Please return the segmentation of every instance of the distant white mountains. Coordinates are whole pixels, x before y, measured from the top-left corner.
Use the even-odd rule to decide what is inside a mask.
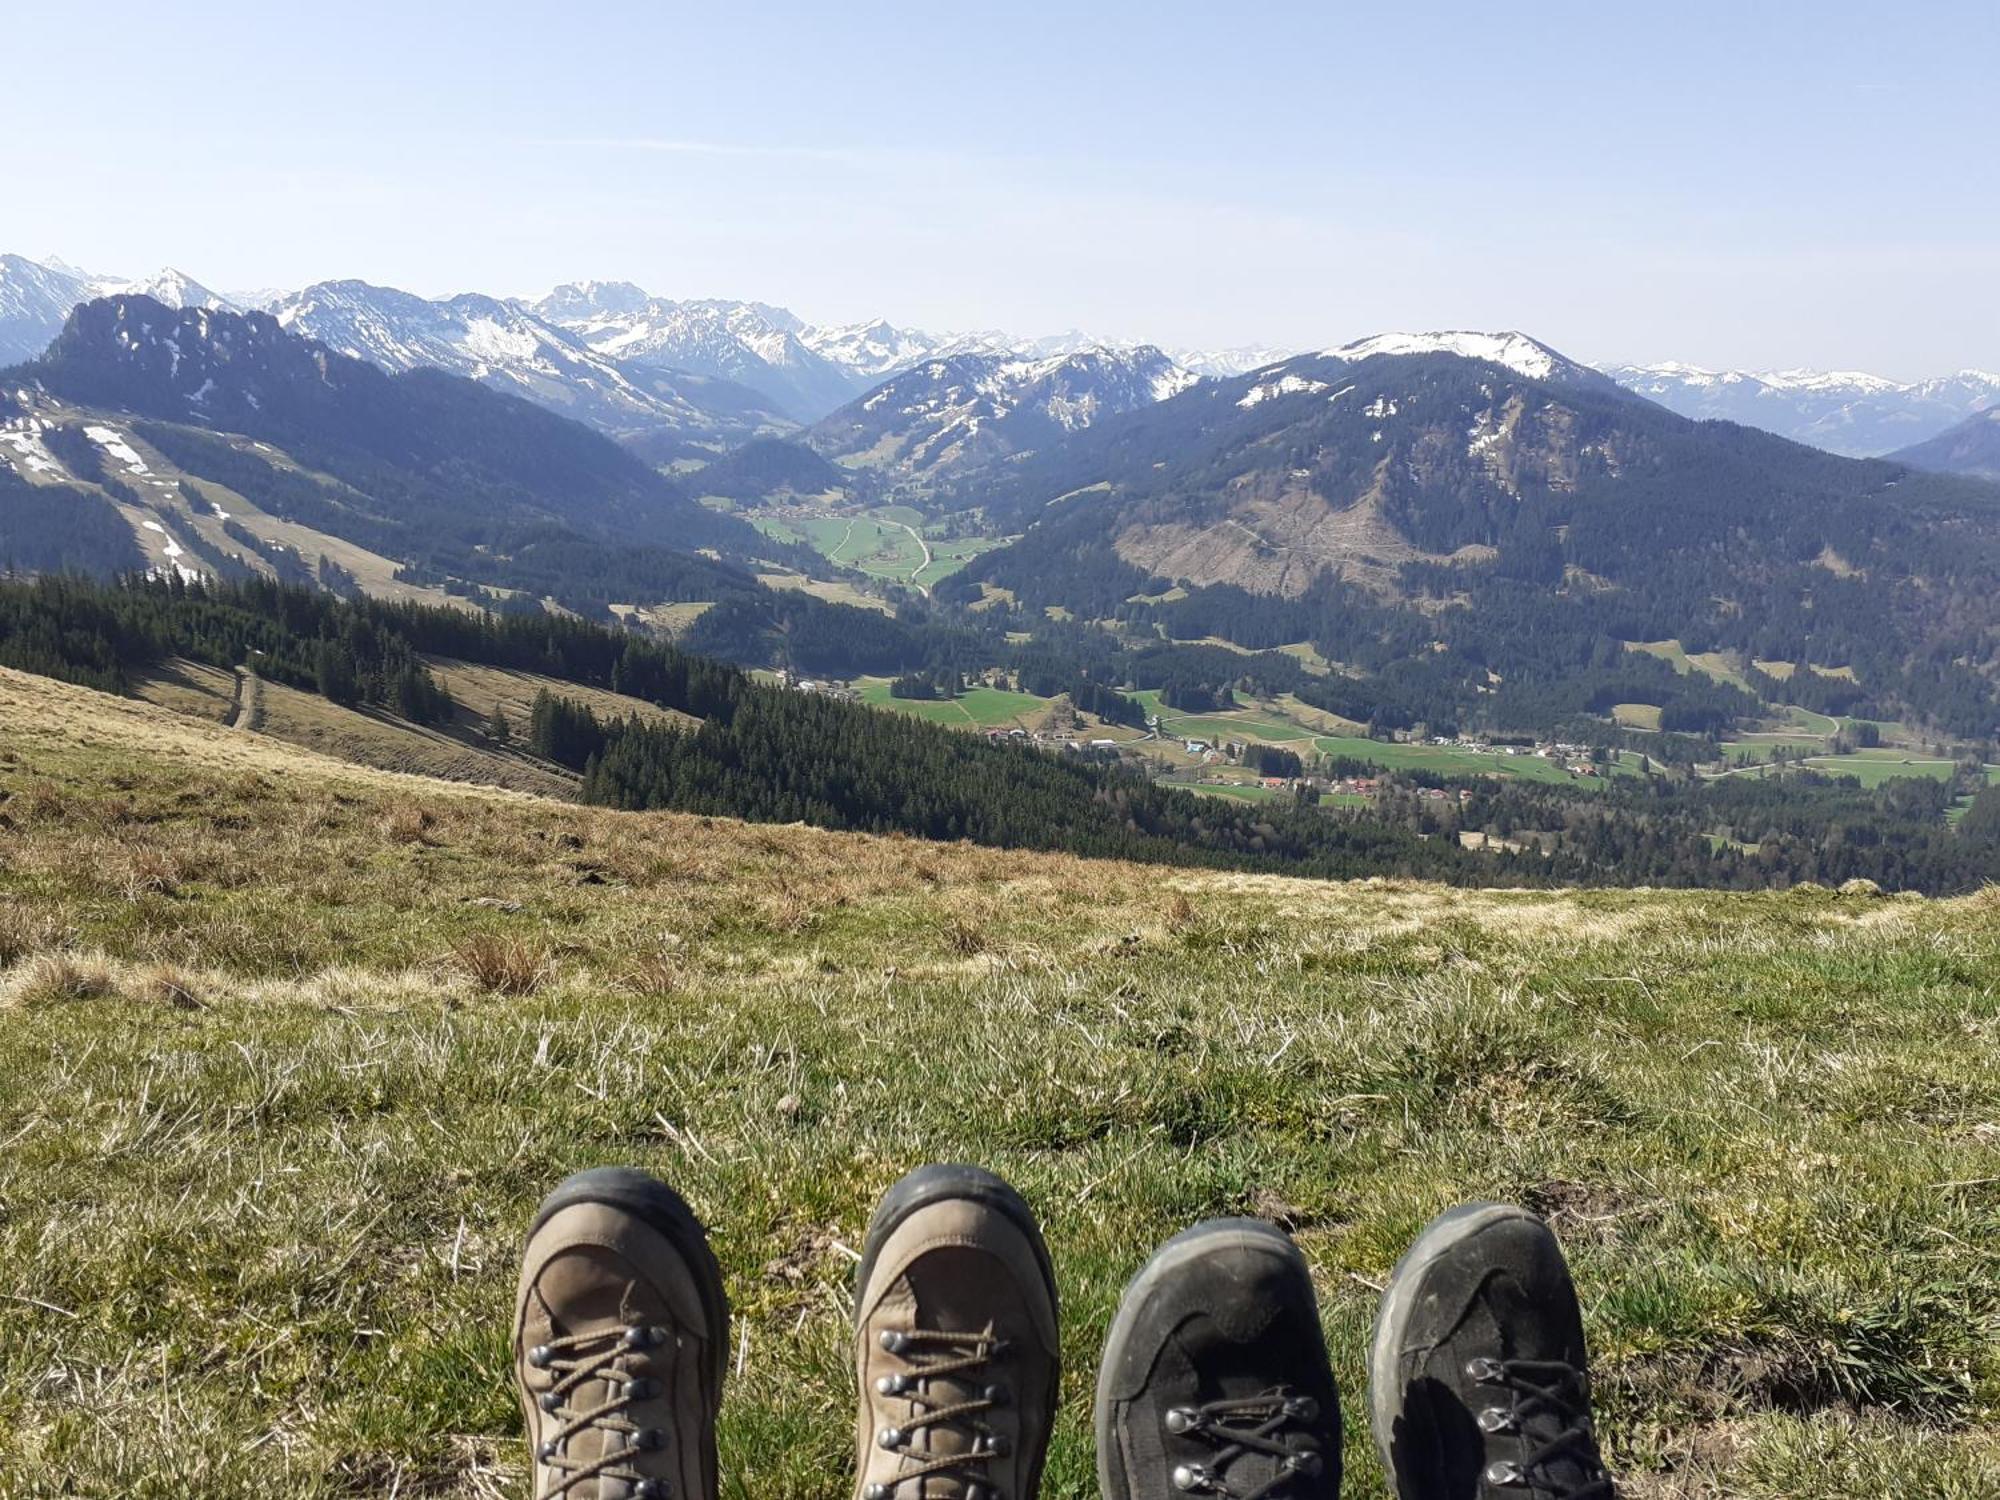
[[[982,400],[1017,374],[1028,384],[1044,381],[1051,362],[1090,355],[1061,378],[1101,377],[1060,398],[1084,412],[1124,408],[1142,391],[1171,391],[1200,378],[1230,378],[1276,364],[1299,352],[1279,347],[1159,348],[1075,331],[1028,339],[995,330],[935,334],[885,321],[823,326],[763,301],[662,298],[630,282],[576,281],[533,301],[469,293],[436,300],[355,280],[324,282],[294,292],[222,294],[174,269],[140,281],[82,271],[63,262],[0,254],[0,367],[35,357],[49,344],[77,303],[113,293],[144,293],[172,307],[267,309],[288,328],[391,370],[434,365],[536,401],[615,436],[657,462],[708,457],[753,438],[787,434],[818,422],[889,380],[949,361],[956,377],[977,360]],[[1974,370],[1907,384],[1860,372],[1714,370],[1669,362],[1600,366],[1603,375],[1685,416],[1731,420],[1849,456],[1883,455],[1925,441],[2000,403],[2000,375]],[[1377,335],[1346,350],[1387,348],[1382,341],[1516,340],[1484,356],[1541,363],[1549,351],[1520,335]],[[1043,399],[1033,391],[998,398],[1017,407]]]
[[[1602,371],[1628,388],[1692,419],[1727,419],[1846,456],[1881,456],[1935,436],[1975,413],[2000,404],[2000,374],[1972,370],[1906,384],[1863,372],[1713,370],[1687,364],[1669,362],[1646,365],[1606,365]]]

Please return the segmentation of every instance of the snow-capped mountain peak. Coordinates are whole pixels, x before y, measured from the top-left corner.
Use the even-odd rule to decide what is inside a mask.
[[[629,281],[607,281],[586,280],[559,286],[528,307],[550,321],[562,323],[596,317],[617,317],[639,312],[655,299],[646,290]]]
[[[1177,395],[1200,379],[1152,345],[1099,347],[1063,353],[940,351],[895,374],[866,395],[829,415],[809,431],[809,442],[828,457],[854,457],[883,470],[892,481],[924,481],[1003,460],[1111,416],[1143,408]]]
[[[1823,392],[1834,391],[1877,395],[1902,388],[1898,382],[1868,373],[1855,371],[1819,371],[1807,369],[1791,369],[1779,371],[1752,372],[1750,377],[1774,390]]]
[[[151,277],[133,281],[96,281],[91,288],[93,295],[120,296],[147,296],[167,307],[176,309],[239,310],[233,301],[211,290],[183,272],[168,266]]]
[[[1595,373],[1555,351],[1550,346],[1517,331],[1491,332],[1452,330],[1415,333],[1395,332],[1376,334],[1324,352],[1325,356],[1355,363],[1378,355],[1446,354],[1497,364],[1535,380],[1572,379],[1581,376],[1595,378]]]
[[[394,372],[429,366],[450,371],[541,404],[647,448],[670,439],[712,448],[789,430],[793,425],[743,389],[714,390],[700,378],[630,370],[574,334],[517,303],[473,292],[435,301],[406,292],[353,280],[321,283],[285,298],[273,311],[280,325]]]

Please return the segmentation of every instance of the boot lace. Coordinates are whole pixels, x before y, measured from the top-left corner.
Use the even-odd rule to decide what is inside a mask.
[[[891,1500],[901,1487],[934,1476],[958,1478],[966,1496],[994,1500],[1000,1493],[989,1477],[988,1463],[1009,1453],[1005,1436],[991,1432],[978,1418],[1008,1402],[1009,1391],[987,1379],[990,1366],[1007,1353],[1009,1345],[989,1327],[977,1333],[916,1329],[884,1330],[878,1339],[882,1349],[902,1360],[908,1370],[883,1375],[874,1383],[877,1395],[908,1400],[912,1414],[877,1431],[877,1443],[882,1449],[902,1452],[905,1466],[892,1478],[867,1484],[863,1500]],[[920,1435],[934,1428],[955,1428],[967,1436],[966,1452],[938,1453],[908,1446]],[[934,1397],[933,1383],[949,1379],[974,1395]]]
[[[641,1455],[665,1447],[668,1435],[661,1429],[641,1427],[628,1414],[633,1403],[658,1397],[661,1382],[646,1372],[645,1352],[669,1342],[672,1336],[666,1328],[632,1325],[594,1332],[555,1337],[529,1351],[528,1364],[549,1373],[553,1382],[537,1396],[537,1404],[557,1425],[544,1433],[535,1457],[556,1476],[537,1500],[560,1500],[591,1480],[617,1480],[629,1487],[634,1500],[665,1500],[672,1492],[668,1480],[640,1474],[635,1466]],[[572,1459],[563,1450],[572,1439],[593,1429],[626,1437],[623,1447],[606,1445],[602,1456],[592,1460]],[[612,1394],[594,1405],[578,1410],[571,1404],[585,1385],[607,1384]]]
[[[1253,1397],[1218,1400],[1195,1406],[1170,1408],[1164,1422],[1170,1434],[1203,1440],[1215,1448],[1214,1457],[1204,1464],[1179,1464],[1172,1471],[1172,1483],[1180,1491],[1220,1496],[1230,1500],[1268,1500],[1288,1494],[1294,1481],[1319,1475],[1325,1463],[1306,1427],[1319,1416],[1318,1402],[1280,1387]],[[1281,1460],[1271,1476],[1250,1488],[1233,1488],[1228,1472],[1244,1458],[1255,1455]]]
[[[1490,1462],[1483,1473],[1486,1484],[1498,1488],[1516,1487],[1547,1492],[1558,1500],[1613,1500],[1615,1489],[1603,1466],[1590,1419],[1586,1377],[1576,1368],[1562,1361],[1475,1359],[1468,1364],[1466,1374],[1476,1382],[1508,1392],[1508,1405],[1490,1405],[1477,1412],[1476,1421],[1483,1435],[1519,1434],[1525,1442],[1540,1442],[1516,1459]]]

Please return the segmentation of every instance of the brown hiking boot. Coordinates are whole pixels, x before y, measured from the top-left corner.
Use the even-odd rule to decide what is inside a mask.
[[[873,1217],[856,1283],[856,1361],[860,1392],[856,1494],[860,1500],[1033,1500],[1040,1480],[1058,1391],[1057,1298],[1050,1258],[1030,1210],[1012,1188],[994,1174],[965,1166],[925,1166],[892,1187]]]
[[[534,1463],[532,1495],[540,1500],[713,1500],[717,1493],[715,1424],[727,1354],[727,1306],[717,1265],[699,1222],[681,1198],[653,1177],[635,1170],[605,1167],[572,1175],[542,1203],[527,1238],[518,1298],[514,1345],[515,1375]]]

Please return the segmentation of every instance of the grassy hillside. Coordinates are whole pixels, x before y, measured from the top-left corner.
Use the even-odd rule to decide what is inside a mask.
[[[1199,1215],[1255,1211],[1292,1226],[1313,1266],[1349,1413],[1350,1495],[1383,1494],[1363,1432],[1362,1343],[1381,1280],[1408,1237],[1439,1207],[1475,1193],[1522,1199],[1550,1214],[1574,1259],[1598,1356],[1604,1432],[1632,1496],[1988,1496],[2000,1490],[2000,904],[1827,894],[1463,892],[1410,883],[1312,884],[588,808],[359,768],[152,706],[1,670],[0,679],[0,1496],[524,1496],[506,1349],[517,1240],[538,1195],[574,1167],[631,1160],[675,1180],[712,1223],[741,1330],[722,1431],[725,1493],[740,1500],[845,1496],[851,1427],[845,1328],[853,1260],[875,1194],[926,1157],[984,1160],[1011,1176],[1044,1215],[1064,1291],[1065,1402],[1045,1496],[1094,1496],[1088,1421],[1095,1354],[1121,1286],[1152,1243]]]

